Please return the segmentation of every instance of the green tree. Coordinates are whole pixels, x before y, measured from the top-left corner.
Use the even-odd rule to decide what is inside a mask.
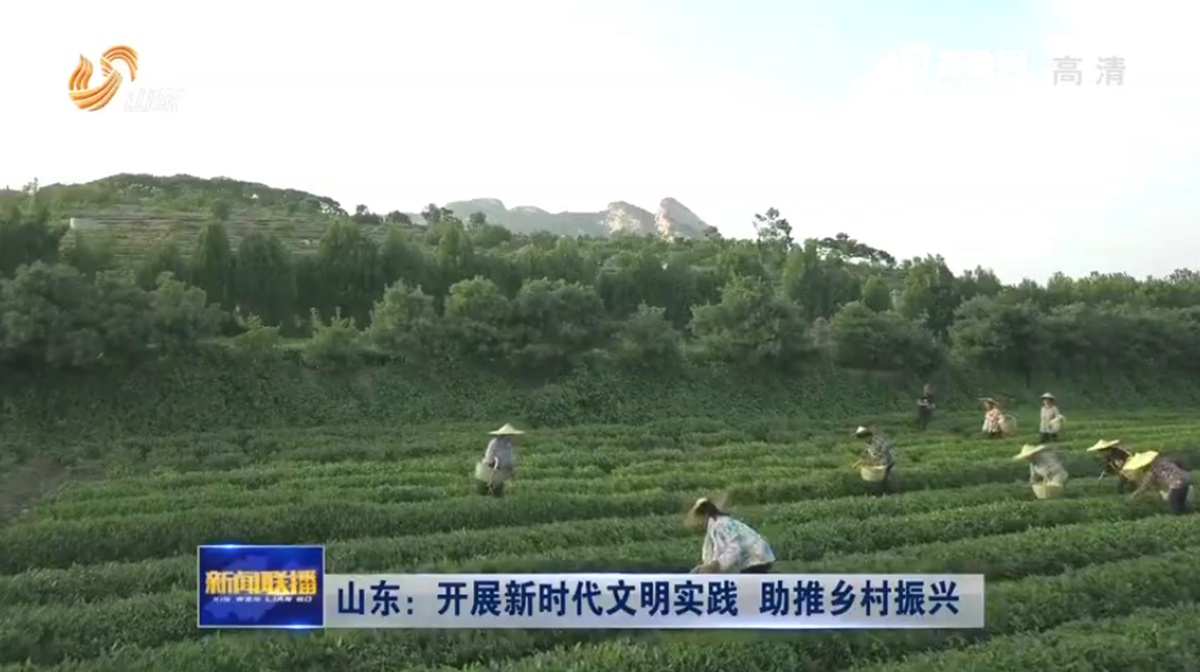
[[[515,338],[511,331],[513,305],[495,283],[481,276],[456,282],[451,288],[445,304],[446,327],[450,338],[457,346],[462,355],[479,361],[494,362],[501,360],[506,354],[505,344]]]
[[[862,303],[869,309],[876,312],[880,312],[887,311],[892,309],[892,297],[891,292],[882,278],[878,276],[871,276],[863,286],[862,293]]]
[[[830,322],[832,340],[835,345],[835,362],[843,367],[881,371],[903,371],[927,375],[943,363],[943,351],[933,335],[922,325],[891,311],[876,311],[859,302],[852,302],[842,307]]]
[[[360,324],[367,323],[376,297],[382,291],[377,245],[364,234],[354,222],[342,220],[331,225],[320,240],[312,271],[315,276],[308,287],[313,293],[310,300],[323,314],[334,314],[340,309],[345,316]]]
[[[234,257],[226,225],[218,220],[207,223],[201,231],[192,255],[190,267],[191,274],[190,279],[198,287],[203,290],[210,301],[226,309],[232,308],[233,302]]]
[[[187,280],[190,276],[188,265],[183,256],[176,241],[171,237],[160,241],[153,246],[148,255],[137,262],[136,267],[136,275],[139,286],[147,290],[153,290],[157,285],[159,276],[163,273],[170,273],[173,277]]]
[[[254,231],[240,241],[235,258],[234,289],[233,294],[236,304],[245,312],[253,314],[270,325],[277,327],[290,325],[296,313],[296,281],[294,264],[291,255],[276,236]]]
[[[957,318],[949,331],[954,353],[968,363],[989,369],[1015,371],[1024,375],[1027,386],[1032,384],[1032,375],[1046,360],[1050,343],[1043,315],[1036,306],[1029,302],[1013,303],[989,297],[979,296],[963,304],[957,311]]]
[[[665,309],[643,304],[639,305],[637,311],[618,324],[615,336],[614,355],[618,363],[634,370],[667,371],[677,369],[682,361],[681,334],[666,316]]]
[[[537,279],[524,283],[513,302],[513,316],[507,350],[514,365],[519,369],[551,375],[564,373],[577,363],[581,356],[598,346],[606,337],[603,328],[603,303],[593,288],[560,280]]]
[[[923,259],[911,260],[906,271],[898,308],[900,313],[907,318],[920,320],[940,339],[946,339],[955,317],[955,312],[961,303],[955,276],[946,265],[941,256],[928,256]]]
[[[441,349],[444,342],[443,324],[439,321],[432,297],[426,294],[418,287],[408,287],[401,281],[388,287],[372,312],[371,322],[366,335],[377,348],[399,358],[412,362],[424,360]]]
[[[763,280],[751,278],[737,278],[723,288],[720,303],[696,307],[691,327],[695,337],[695,352],[702,359],[720,360],[732,365],[759,368],[791,369],[812,358],[815,351],[805,320],[795,304],[776,295]]]

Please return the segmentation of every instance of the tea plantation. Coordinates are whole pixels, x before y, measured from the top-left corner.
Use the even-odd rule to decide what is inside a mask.
[[[0,530],[0,671],[141,672],[387,670],[591,670],[616,672],[862,670],[1194,670],[1200,648],[1200,528],[1194,515],[1172,517],[1155,494],[1137,502],[1119,494],[1084,449],[1098,438],[1120,437],[1135,447],[1163,449],[1200,464],[1200,422],[1191,417],[1144,413],[1126,417],[1074,415],[1061,455],[1074,477],[1063,500],[1035,501],[1026,483],[1027,467],[1011,459],[1027,436],[997,443],[974,437],[975,416],[944,419],[925,433],[897,429],[902,495],[869,498],[851,464],[858,446],[843,423],[801,423],[764,432],[696,420],[663,421],[639,426],[585,426],[532,431],[521,444],[518,478],[502,501],[475,496],[469,475],[492,427],[333,426],[287,430],[242,430],[114,440],[105,445],[105,477],[74,480],[37,500]],[[534,572],[611,570],[687,572],[698,560],[701,539],[681,526],[681,513],[696,496],[728,491],[734,513],[764,533],[775,547],[781,572],[985,572],[989,578],[987,632],[712,633],[363,631],[293,634],[208,632],[196,628],[196,544],[223,540],[269,543],[325,542],[330,573],[431,571]]]

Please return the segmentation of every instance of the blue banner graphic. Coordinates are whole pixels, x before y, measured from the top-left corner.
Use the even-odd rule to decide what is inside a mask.
[[[253,628],[296,629],[324,627],[324,595],[325,585],[324,548],[320,546],[218,545],[206,545],[198,547],[198,624],[200,628]]]

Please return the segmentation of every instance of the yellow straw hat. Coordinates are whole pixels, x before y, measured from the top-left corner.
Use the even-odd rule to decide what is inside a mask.
[[[526,432],[517,429],[512,425],[507,423],[499,429],[488,433],[494,436],[509,436],[522,435]]]
[[[1047,445],[1036,445],[1025,444],[1022,448],[1019,454],[1012,459],[1015,461],[1026,459],[1036,454],[1041,452],[1047,448]]]
[[[1149,466],[1160,454],[1156,451],[1146,451],[1137,454],[1128,459],[1122,469],[1122,471],[1129,472],[1135,472]]]
[[[1116,447],[1121,444],[1121,440],[1105,440],[1101,439],[1096,444],[1089,448],[1088,448],[1086,452],[1096,452]]]

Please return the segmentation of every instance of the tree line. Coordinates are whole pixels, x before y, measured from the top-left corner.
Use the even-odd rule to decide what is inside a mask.
[[[268,232],[253,232],[233,244],[222,213],[216,211],[186,255],[172,239],[154,245],[132,261],[113,258],[102,234],[68,231],[43,210],[21,207],[0,218],[0,362],[17,368],[125,366],[223,338],[244,352],[269,353],[287,339],[304,339],[304,357],[314,363],[336,366],[370,354],[419,363],[451,359],[548,375],[561,374],[591,357],[640,370],[661,370],[716,361],[743,368],[795,372],[823,359],[848,368],[928,374],[951,361],[998,371],[1065,374],[1098,370],[1196,372],[1200,367],[1200,274],[1187,270],[1143,281],[1119,273],[1005,285],[989,270],[980,268],[956,275],[937,254],[901,261],[846,234],[796,240],[791,224],[774,209],[755,216],[756,239],[661,240],[634,237],[570,238],[549,234],[517,235],[475,214],[465,220],[432,205],[424,214],[427,227],[396,220],[382,242],[367,236],[361,227],[380,219],[362,206],[332,222],[312,252],[294,252]]]

